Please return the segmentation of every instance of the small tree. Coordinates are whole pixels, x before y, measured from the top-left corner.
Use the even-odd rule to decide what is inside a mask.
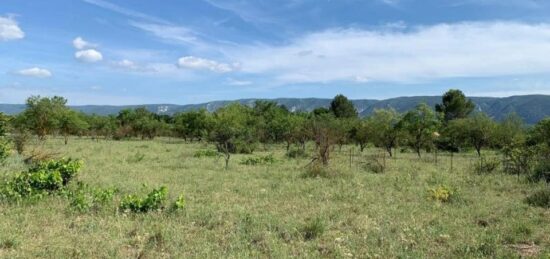
[[[465,132],[470,144],[474,147],[479,157],[481,157],[481,152],[482,148],[489,146],[491,144],[494,137],[494,133],[496,128],[496,123],[489,117],[484,113],[477,113],[472,116],[466,119],[464,127],[466,127]]]
[[[225,167],[227,170],[231,154],[237,152],[237,144],[252,145],[256,140],[255,127],[253,117],[252,119],[250,108],[236,103],[234,103],[218,110],[214,115],[214,122],[210,136],[210,140],[216,143],[217,149],[225,155]]]
[[[367,122],[367,120],[357,120],[354,125],[351,131],[350,135],[353,140],[359,147],[362,153],[370,140],[371,136],[373,135],[371,127],[372,125]]]
[[[347,99],[348,98],[343,95],[339,94],[340,95],[335,96],[330,105],[330,112],[332,112],[336,118],[356,118],[358,115],[357,111],[355,107],[351,101]]]
[[[7,140],[5,136],[6,132],[7,132],[8,118],[7,116],[0,112],[0,164],[4,162],[4,161],[9,155],[10,150],[8,141]]]
[[[421,148],[432,148],[435,135],[440,125],[440,120],[435,112],[428,106],[424,103],[418,105],[415,109],[406,113],[401,122],[400,126],[408,136],[409,145],[415,150],[419,157],[421,157]]]
[[[45,139],[47,135],[53,132],[57,128],[59,121],[59,117],[66,108],[67,101],[64,97],[55,96],[51,98],[36,96],[32,96],[27,99],[26,105],[27,107],[23,113],[26,126],[32,131],[41,139]]]
[[[400,114],[393,109],[377,109],[371,116],[367,118],[367,128],[370,128],[370,137],[375,146],[384,148],[391,158],[393,155],[392,149],[396,147],[398,144],[400,136],[402,135],[399,128],[399,123],[401,119]]]
[[[66,146],[68,143],[68,139],[69,135],[74,134],[80,134],[89,127],[86,121],[80,117],[80,115],[76,112],[67,108],[65,110],[61,111],[59,116],[58,123],[58,128],[60,132],[64,137],[64,142]]]
[[[323,114],[321,115],[312,117],[309,122],[309,126],[312,133],[313,138],[317,146],[318,155],[313,159],[316,161],[320,161],[323,166],[327,166],[329,162],[330,158],[330,153],[332,148],[337,142],[341,134],[341,130],[339,125],[339,121],[331,114]]]

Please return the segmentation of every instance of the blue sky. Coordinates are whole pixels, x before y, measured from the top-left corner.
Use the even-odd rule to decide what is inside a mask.
[[[450,88],[461,88],[467,95],[484,96],[504,96],[528,94],[550,94],[550,1],[542,0],[237,0],[125,0],[2,0],[0,7],[0,103],[22,103],[30,95],[60,95],[68,98],[70,104],[127,104],[166,103],[183,104],[242,98],[311,97],[332,97],[340,92],[353,99],[380,99],[399,96],[438,95]]]

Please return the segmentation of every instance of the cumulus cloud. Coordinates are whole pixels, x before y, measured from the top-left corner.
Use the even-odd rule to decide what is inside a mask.
[[[413,27],[404,30],[386,29],[369,30],[347,29],[334,29],[305,35],[293,40],[289,44],[280,46],[261,45],[245,46],[225,50],[227,58],[241,62],[241,71],[251,73],[271,75],[281,83],[312,83],[338,81],[350,81],[418,82],[446,78],[471,77],[488,77],[550,73],[550,60],[545,53],[550,53],[550,24],[534,24],[515,22],[471,22],[467,23],[441,24],[431,26]],[[199,66],[208,66],[201,62],[192,62]],[[308,52],[308,55],[295,55]]]
[[[18,24],[13,17],[7,16],[9,17],[4,17],[0,16],[0,41],[4,41],[21,39],[24,38],[25,34],[21,29]]]
[[[91,63],[97,62],[102,60],[103,58],[102,54],[98,51],[93,49],[87,49],[89,50],[85,50],[77,51],[75,54],[75,58],[80,61],[84,62]]]
[[[181,68],[191,69],[196,70],[209,70],[214,72],[223,73],[231,72],[239,69],[239,63],[232,64],[222,63],[212,60],[191,56],[184,56],[179,59],[177,64]]]
[[[52,75],[52,74],[49,70],[41,68],[35,67],[32,68],[24,69],[17,71],[17,74],[25,76],[41,78],[45,78],[53,76]]]
[[[82,37],[78,37],[74,39],[72,43],[75,48],[80,50],[82,49],[89,48],[93,48],[97,46],[96,44],[93,44],[84,40]]]

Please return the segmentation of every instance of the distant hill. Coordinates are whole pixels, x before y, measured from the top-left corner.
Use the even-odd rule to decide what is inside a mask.
[[[514,96],[502,98],[488,97],[469,97],[476,105],[477,110],[485,112],[495,119],[500,120],[509,113],[514,112],[524,119],[527,124],[533,124],[547,116],[550,116],[550,95],[525,95],[523,96]],[[165,104],[154,104],[122,106],[102,105],[94,105],[70,106],[74,109],[89,114],[97,114],[102,115],[117,114],[120,110],[128,108],[146,107],[150,111],[161,114],[173,114],[179,112],[192,110],[205,109],[209,111],[214,111],[232,102],[239,102],[246,105],[251,105],[257,100],[266,100],[264,99],[241,99],[234,101],[216,101],[198,104],[181,105]],[[393,108],[400,112],[404,112],[415,107],[419,103],[424,102],[433,107],[437,103],[441,102],[441,96],[417,96],[413,97],[401,97],[382,100],[364,99],[366,100],[352,100],[361,116],[367,116],[376,109],[383,108]],[[331,99],[313,98],[279,98],[270,100],[285,106],[293,111],[311,111],[316,108],[329,106]],[[24,110],[25,106],[20,104],[0,104],[0,111],[9,114],[16,114]]]

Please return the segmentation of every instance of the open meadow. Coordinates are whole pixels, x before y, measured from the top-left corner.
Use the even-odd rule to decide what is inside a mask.
[[[436,164],[433,154],[425,154],[421,160],[412,152],[396,152],[394,159],[387,156],[385,172],[375,173],[366,166],[369,157],[383,152],[371,146],[361,154],[356,146],[344,145],[341,150],[336,146],[331,158],[330,175],[325,177],[308,177],[304,175],[310,157],[286,158],[284,145],[263,145],[252,155],[233,155],[226,171],[223,157],[195,157],[199,150],[215,150],[214,146],[205,142],[187,143],[180,139],[158,138],[154,140],[96,141],[86,138],[71,137],[65,146],[62,138],[49,138],[41,149],[84,161],[82,169],[68,188],[75,188],[81,182],[93,188],[118,188],[111,202],[84,211],[76,209],[68,195],[49,195],[41,199],[16,203],[0,202],[0,258],[194,258],[293,257],[318,258],[516,258],[521,256],[550,257],[550,210],[531,206],[524,201],[528,195],[545,187],[543,183],[532,183],[514,175],[498,172],[482,174],[474,173],[475,153],[455,154],[452,173],[448,154],[440,154]],[[186,206],[178,210],[165,209],[146,213],[125,213],[118,208],[121,197],[133,193],[142,195],[159,186],[167,186],[169,202],[184,194]],[[0,170],[2,180],[26,168],[21,156],[13,155]],[[255,165],[242,164],[243,159],[272,155],[273,160]],[[434,193],[448,189],[443,199],[436,198]],[[313,153],[314,143],[308,143],[308,154]],[[350,148],[353,155],[350,163]]]

